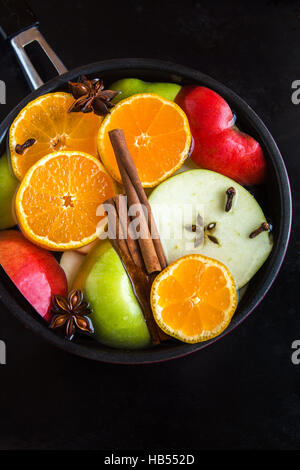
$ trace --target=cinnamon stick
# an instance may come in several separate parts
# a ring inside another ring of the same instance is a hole
[[[140,201],[145,207],[148,213],[148,226],[153,239],[153,241],[162,270],[167,266],[167,264],[156,224],[149,202],[141,182],[135,165],[128,149],[124,133],[122,129],[115,129],[109,132],[109,136],[115,153],[122,178],[123,180],[119,162],[121,163],[121,167],[126,169],[126,171],[135,189]]]
[[[151,339],[153,345],[158,345],[161,341],[160,330],[155,321],[152,313],[149,301],[152,282],[152,279],[146,274],[144,270],[135,264],[122,243],[120,243],[120,239],[111,240],[112,244],[119,256],[127,273],[133,289],[144,315]],[[170,339],[168,336],[167,338],[163,338],[163,340]]]
[[[155,276],[146,274],[143,261],[139,249],[138,241],[133,238],[129,238],[130,228],[130,222],[127,211],[127,203],[124,195],[118,195],[113,198],[107,200],[105,204],[111,204],[116,211],[108,211],[108,222],[112,228],[116,223],[116,237],[109,237],[112,245],[118,254],[128,275],[130,281],[135,294],[143,312],[152,342],[155,345],[160,344],[161,341],[166,341],[170,339],[157,325],[153,317],[149,300],[151,288]],[[125,234],[128,234],[127,239]]]
[[[143,259],[140,252],[138,243],[133,234],[130,226],[130,222],[128,214],[126,198],[124,195],[119,194],[114,197],[114,200],[121,227],[122,227],[123,237],[125,240],[133,262],[139,267],[143,269],[144,265]]]
[[[152,226],[151,222],[153,218],[150,206],[145,193],[138,176],[137,171],[133,171],[134,164],[126,143],[124,132],[120,129],[116,129],[109,132],[109,136],[113,147],[127,197],[129,206],[136,205],[138,209],[138,215],[140,219],[140,231],[142,236],[138,238],[138,241],[146,269],[149,274],[160,271],[166,266],[164,254],[161,265],[159,257],[163,251],[157,230],[157,239],[152,239],[150,232]],[[148,213],[146,215],[141,204],[144,204]],[[132,177],[131,180],[129,170]],[[142,201],[146,202],[145,205]],[[157,251],[157,246],[159,246]]]
[[[116,156],[127,198],[126,202],[125,195],[119,195],[115,196],[114,201],[117,217],[117,224],[121,225],[117,232],[117,240],[110,240],[119,255],[127,272],[136,296],[143,311],[153,344],[158,344],[171,338],[158,327],[155,321],[152,312],[150,304],[150,293],[153,280],[157,271],[161,271],[167,264],[151,208],[128,149],[123,131],[117,128],[109,133],[110,139]],[[129,218],[127,208],[128,201],[128,206],[136,205],[140,224],[140,238],[136,239],[136,233],[131,233],[132,225]]]
[[[120,232],[120,228],[122,229],[119,218],[117,208],[115,202],[113,198],[110,198],[104,203],[109,204],[114,208],[114,214],[110,211],[108,211],[108,227],[113,227],[115,223],[116,225],[116,238],[110,237],[110,241],[113,242],[113,240],[115,249],[117,245],[121,247],[119,248],[130,258],[131,258],[131,254],[128,248],[125,238],[121,236]]]

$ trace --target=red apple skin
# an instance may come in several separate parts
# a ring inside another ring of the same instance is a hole
[[[203,137],[219,133],[231,126],[233,122],[233,114],[227,102],[219,95],[209,88],[198,86],[185,86],[180,91],[176,97],[176,102],[184,111],[187,115],[192,132],[199,136]]]
[[[249,186],[261,184],[265,180],[266,174],[266,166],[263,152],[258,142],[250,136],[239,131],[238,129],[232,128],[225,130],[219,134],[206,137],[204,144],[202,139],[195,139],[195,144],[192,160],[202,168],[208,169],[222,174],[229,177],[243,185]]]
[[[0,263],[7,274],[28,301],[48,323],[51,319],[51,299],[54,294],[65,296],[67,295],[67,280],[64,272],[54,257],[51,253],[30,243],[21,233],[15,230],[0,231]]]
[[[205,87],[195,86],[188,86],[182,88],[176,98],[176,102],[185,112],[189,121],[194,142],[194,149],[191,155],[192,160],[200,167],[218,172],[233,179],[239,183],[247,186],[261,184],[264,180],[266,176],[266,161],[261,147],[257,141],[248,135],[242,132],[235,126],[232,112],[226,101],[219,95],[212,90]]]

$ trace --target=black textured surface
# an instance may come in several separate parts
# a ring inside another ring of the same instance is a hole
[[[19,33],[33,26],[38,24],[37,20],[34,14],[30,9],[27,3],[23,0],[0,0],[0,32],[5,39],[13,37]]]
[[[68,68],[103,59],[117,57],[151,57],[174,61],[200,69],[232,88],[254,108],[272,132],[285,159],[290,176],[294,195],[294,228],[287,258],[271,292],[248,320],[223,340],[193,356],[160,365],[127,367],[94,363],[71,356],[50,346],[26,330],[7,311],[0,310],[0,338],[7,342],[7,366],[0,366],[0,449],[60,448],[144,449],[217,448],[299,448],[300,429],[299,380],[300,367],[291,363],[291,343],[300,337],[298,313],[299,305],[299,245],[297,241],[299,200],[299,147],[300,105],[296,106],[291,103],[291,82],[299,78],[300,7],[298,2],[233,2],[184,1],[184,7],[180,1],[150,2],[146,1],[106,2],[53,1],[43,2],[32,0],[30,4],[40,21],[42,31]],[[7,83],[7,105],[0,105],[0,118],[4,117],[29,91],[8,44],[0,40],[0,79]]]

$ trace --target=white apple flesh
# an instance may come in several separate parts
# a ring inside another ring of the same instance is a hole
[[[69,291],[78,272],[86,258],[85,255],[73,250],[71,250],[69,251],[64,252],[60,260],[60,265],[63,269],[66,275],[66,276],[68,283]]]
[[[185,255],[193,253],[199,253],[223,262],[231,272],[236,282],[237,288],[241,288],[252,278],[268,257],[272,249],[272,239],[266,230],[253,238],[249,238],[250,234],[266,221],[263,211],[252,195],[243,187],[231,179],[213,171],[197,169],[185,172],[174,176],[159,185],[152,193],[149,199],[156,220],[168,263],[172,262]],[[225,207],[227,199],[226,192],[232,186],[235,190],[231,210],[225,212]],[[197,222],[198,213],[202,217],[201,228]],[[209,224],[215,224],[214,229],[208,230]],[[195,246],[197,236],[199,245]]]

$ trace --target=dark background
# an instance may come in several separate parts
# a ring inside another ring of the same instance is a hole
[[[233,332],[203,351],[179,360],[150,366],[114,366],[92,362],[74,357],[54,348],[28,331],[7,311],[0,307],[0,337],[7,343],[7,366],[0,366],[0,449],[159,449],[163,450],[188,449],[300,449],[300,367],[291,363],[291,342],[300,338],[299,233],[300,107],[291,103],[291,82],[300,78],[300,2],[284,1],[253,1],[249,2],[219,1],[98,1],[28,0],[40,20],[41,30],[69,69],[94,61],[120,57],[149,57],[173,61],[193,67],[212,76],[233,89],[247,101],[261,117],[274,136],[284,157],[291,178],[294,200],[294,226],[287,257],[279,275],[268,295],[252,316]],[[4,117],[29,91],[9,44],[0,39],[0,79],[7,83],[7,105],[0,105],[0,119]]]

